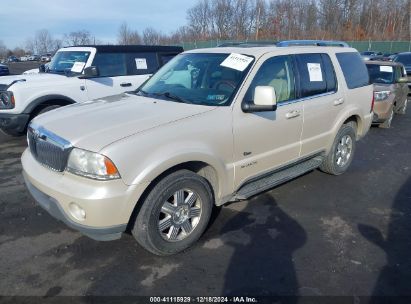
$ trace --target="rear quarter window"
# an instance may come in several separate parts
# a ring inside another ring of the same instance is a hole
[[[349,89],[353,89],[369,85],[370,84],[368,71],[364,62],[360,56],[358,52],[347,52],[343,53],[337,53],[336,56],[339,63],[341,67],[345,80]]]

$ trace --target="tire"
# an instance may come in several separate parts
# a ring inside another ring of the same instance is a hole
[[[404,103],[403,107],[396,112],[398,114],[402,115],[406,114],[407,107],[408,103],[408,98],[407,98]]]
[[[392,122],[394,115],[394,109],[391,109],[390,115],[389,118],[379,125],[380,129],[381,128],[387,129],[391,127]]]
[[[320,170],[326,173],[333,175],[341,175],[347,170],[351,163],[355,152],[356,146],[356,126],[357,126],[355,122],[348,122],[350,123],[343,124],[339,130],[334,140],[334,142],[330,151],[324,160],[320,167]]]
[[[36,114],[30,119],[32,119],[37,116],[50,111],[61,107],[60,105],[49,105],[51,106],[47,106],[42,109]]]
[[[1,129],[2,132],[7,135],[13,137],[20,137],[25,135],[25,132],[20,132],[13,130]]]
[[[198,240],[205,230],[209,222],[214,204],[213,193],[208,181],[202,177],[188,170],[180,170],[169,175],[160,180],[151,190],[143,202],[132,229],[132,233],[138,243],[151,253],[162,256],[175,254],[184,250],[191,246]],[[191,193],[195,194],[197,199],[192,202],[191,209],[189,206],[190,198],[195,197]],[[188,233],[190,227],[190,225],[192,230]],[[162,223],[162,228],[158,227]],[[195,213],[197,216],[191,216]]]

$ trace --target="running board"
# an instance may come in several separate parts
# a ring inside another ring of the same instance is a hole
[[[323,163],[324,157],[322,156],[316,156],[316,157],[309,159],[292,166],[280,170],[264,176],[256,180],[251,181],[247,183],[238,190],[234,197],[235,200],[243,200],[274,187],[297,177],[317,168]]]

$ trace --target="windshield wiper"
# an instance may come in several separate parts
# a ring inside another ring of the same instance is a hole
[[[138,95],[143,95],[147,96],[151,95],[147,92],[141,89],[140,90],[136,91],[138,90],[130,92],[131,93]]]
[[[141,89],[137,91],[132,92],[137,95],[152,96],[163,97],[163,96],[174,101],[184,103],[192,104],[194,103],[181,97],[170,92],[156,93],[150,93]]]
[[[192,104],[192,102],[181,97],[170,92],[165,92],[161,93],[153,93],[153,95],[158,96],[163,96],[167,97],[167,98],[178,102]]]

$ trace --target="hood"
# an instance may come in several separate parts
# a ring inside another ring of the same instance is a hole
[[[96,152],[108,145],[123,138],[161,126],[215,109],[215,107],[188,104],[139,96],[128,94],[121,94],[94,101],[64,107],[44,114],[37,117],[33,120],[34,124],[42,126],[46,129],[67,140],[73,145],[77,147]]]
[[[31,84],[33,83],[37,83],[43,85],[46,83],[44,82],[61,80],[67,77],[68,76],[63,75],[47,73],[38,73],[36,74],[18,75],[2,76],[0,79],[0,85],[10,85],[13,81],[20,80],[25,80],[25,83],[30,82]],[[20,85],[24,82],[18,82],[19,86]]]

